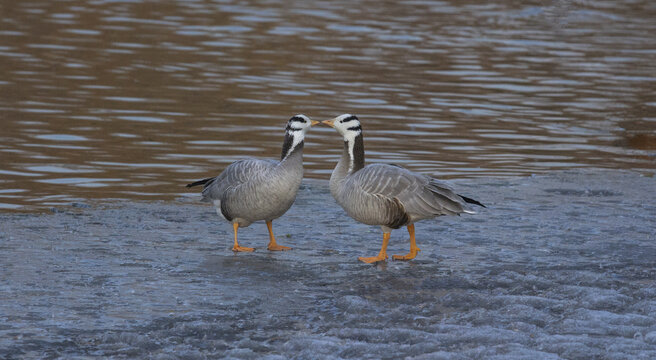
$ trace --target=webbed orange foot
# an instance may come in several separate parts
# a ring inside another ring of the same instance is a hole
[[[290,250],[293,248],[276,244],[269,244],[267,248],[270,251],[283,251]]]
[[[414,259],[419,251],[422,251],[416,246],[415,233],[414,224],[408,224],[407,227],[409,233],[410,239],[409,238],[410,244],[410,251],[408,254],[404,255],[393,255],[393,259],[396,260],[403,260],[405,261]]]
[[[393,255],[393,259],[396,260],[403,260],[405,261],[414,259],[419,251],[422,251],[418,248],[415,249],[410,251],[408,254],[404,255]]]
[[[358,261],[359,260],[366,263],[374,263],[382,261],[384,261],[389,258],[388,257],[386,253],[386,251],[388,244],[389,239],[391,234],[388,231],[387,233],[383,233],[383,242],[381,248],[381,249],[378,255],[374,257],[358,257]]]
[[[270,241],[267,247],[268,251],[282,251],[291,250],[292,248],[290,247],[279,245],[276,242],[273,232],[272,225],[272,221],[268,220],[266,223],[269,233]]]
[[[382,261],[384,261],[389,258],[388,257],[387,255],[382,256],[380,255],[373,257],[358,257],[358,261],[359,260],[365,263],[374,263]]]
[[[235,252],[252,252],[256,249],[248,247],[244,247],[236,245],[237,246],[233,246],[232,251]]]

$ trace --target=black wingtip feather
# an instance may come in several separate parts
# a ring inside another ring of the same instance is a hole
[[[474,204],[480,206],[484,208],[486,208],[487,207],[478,201],[461,195],[457,195],[459,196],[466,202],[472,204]]]
[[[211,178],[208,178],[191,183],[187,184],[186,187],[189,188],[200,185],[204,185],[214,179],[214,177],[209,177]]]

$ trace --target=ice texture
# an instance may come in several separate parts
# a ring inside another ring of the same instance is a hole
[[[258,248],[255,253],[232,254],[232,229],[209,206],[198,203],[196,195],[173,202],[113,202],[58,208],[43,214],[0,213],[0,358],[15,359],[31,358],[270,359],[400,359],[656,359],[656,179],[631,172],[593,170],[511,179],[472,180],[454,183],[459,193],[478,199],[489,207],[474,215],[444,217],[416,224],[418,245],[422,250],[414,261],[369,265],[358,262],[356,257],[377,255],[382,239],[380,228],[354,222],[333,202],[325,182],[305,182],[291,211],[273,223],[279,244],[295,248],[287,252],[266,252],[267,234],[263,222],[240,230],[240,244]],[[392,233],[389,254],[405,254],[408,250],[407,233],[401,228]]]

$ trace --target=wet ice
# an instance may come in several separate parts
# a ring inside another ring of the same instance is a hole
[[[195,358],[314,358],[523,359],[656,358],[656,211],[653,178],[617,171],[582,171],[510,180],[472,181],[455,184],[460,192],[478,198],[490,207],[473,216],[445,217],[417,224],[417,242],[422,250],[414,262],[389,262],[376,266],[361,264],[355,258],[377,253],[382,238],[379,229],[354,222],[333,204],[325,182],[309,181],[302,188],[295,206],[273,225],[280,243],[295,248],[289,252],[271,253],[264,250],[268,239],[264,224],[257,223],[239,233],[245,245],[259,248],[253,255],[231,253],[232,228],[193,196],[174,202],[123,202],[73,206],[48,214],[2,214],[0,238],[0,358],[108,357]],[[389,253],[407,253],[407,234],[401,230],[393,232]]]

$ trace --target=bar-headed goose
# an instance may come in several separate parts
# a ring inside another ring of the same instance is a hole
[[[218,214],[233,224],[234,234],[234,245],[232,250],[236,252],[247,251],[253,251],[253,248],[239,246],[237,238],[238,227],[246,227],[256,221],[265,220],[269,233],[268,250],[274,251],[287,250],[292,248],[277,244],[272,230],[272,221],[283,215],[292,205],[295,200],[303,175],[302,154],[303,150],[305,133],[310,127],[319,123],[303,115],[295,115],[287,123],[280,161],[252,159],[243,160],[232,163],[218,176],[201,180],[188,184],[187,187],[204,185],[202,201],[213,203]]]
[[[383,242],[379,255],[372,257],[358,257],[362,262],[369,263],[387,260],[386,250],[392,229],[407,226],[410,238],[410,251],[406,256],[394,255],[392,259],[403,260],[412,260],[420,250],[416,245],[414,227],[415,222],[443,215],[454,215],[462,213],[475,213],[467,208],[467,203],[484,206],[477,201],[457,194],[446,184],[428,176],[412,172],[396,165],[380,164],[365,165],[362,129],[358,117],[348,114],[344,114],[332,119],[321,122],[334,128],[343,136],[344,142],[343,153],[334,170],[330,179],[330,189],[333,196],[349,216],[360,222],[371,225],[380,225],[383,232]]]

